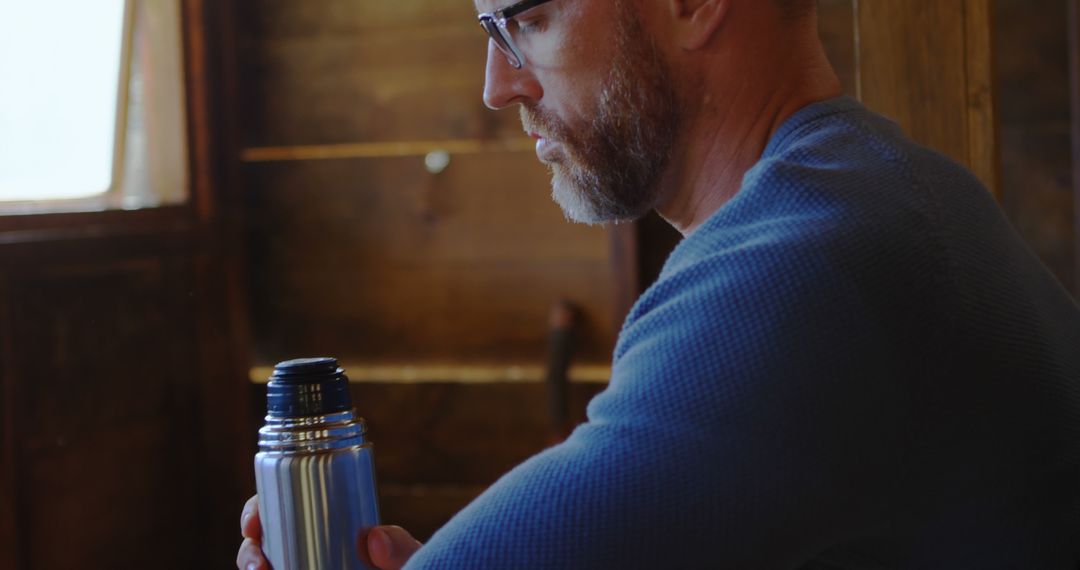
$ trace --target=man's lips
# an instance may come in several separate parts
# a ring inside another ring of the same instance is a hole
[[[551,161],[558,145],[557,142],[535,131],[527,131],[526,134],[536,142],[536,155],[541,162],[547,163]]]
[[[546,163],[552,162],[557,145],[554,141],[541,137],[537,137],[536,142],[536,147],[535,151],[538,158],[541,162]]]

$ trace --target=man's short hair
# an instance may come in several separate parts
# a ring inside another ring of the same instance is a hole
[[[774,0],[781,10],[786,18],[795,19],[801,18],[809,15],[816,10],[817,0]]]

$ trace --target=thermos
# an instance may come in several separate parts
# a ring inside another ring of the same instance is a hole
[[[372,445],[366,438],[366,424],[353,408],[344,371],[333,358],[311,358],[282,362],[276,366],[268,384],[266,424],[259,431],[259,451],[254,459],[264,554],[275,570],[370,570],[358,556],[357,541],[362,531],[379,523]]]

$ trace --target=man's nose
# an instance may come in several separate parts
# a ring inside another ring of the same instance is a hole
[[[485,76],[485,84],[483,98],[485,105],[491,109],[496,110],[505,108],[513,104],[539,101],[543,93],[539,83],[526,66],[524,69],[515,69],[508,60],[505,54],[495,46],[493,41],[489,39]]]

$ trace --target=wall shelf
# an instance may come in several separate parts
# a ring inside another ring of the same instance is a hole
[[[546,367],[538,364],[363,364],[346,362],[342,364],[351,383],[437,383],[441,382],[470,384],[543,382],[546,377]],[[570,382],[602,384],[607,383],[611,375],[611,366],[582,364],[571,366],[568,375]],[[257,366],[250,369],[249,380],[255,384],[265,384],[273,371],[273,366]]]
[[[383,158],[423,156],[433,152],[442,151],[452,155],[532,151],[536,145],[533,140],[526,138],[498,140],[462,139],[423,141],[402,141],[280,146],[244,148],[241,152],[241,160],[248,163],[367,158]]]

